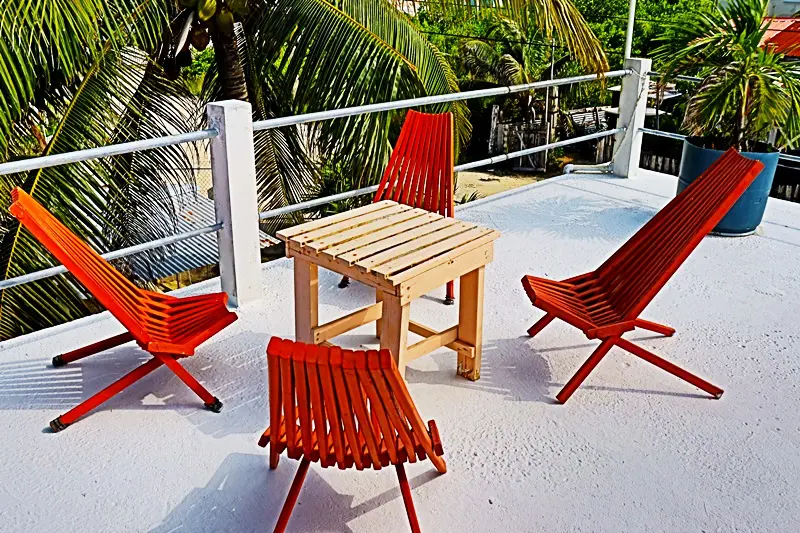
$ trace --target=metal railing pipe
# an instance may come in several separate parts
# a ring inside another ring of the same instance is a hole
[[[454,172],[461,171],[497,163],[514,157],[518,157],[594,139],[610,136],[625,131],[626,128],[617,128],[584,136],[539,146],[486,159],[454,166]],[[259,213],[259,219],[262,220],[311,208],[337,201],[373,193],[378,190],[378,185],[372,186],[299,203]]]
[[[109,252],[100,256],[107,260],[111,260],[131,255],[137,253],[172,244],[210,233],[214,233],[223,228],[221,222],[190,231],[141,244]],[[0,282],[0,290],[6,289],[20,285],[52,277],[67,272],[67,269],[61,265],[1,281]]]
[[[253,123],[253,130],[257,131],[351,116],[356,115],[442,103],[522,92],[544,88],[598,80],[598,75],[590,74],[552,80],[548,80],[526,84],[430,96],[337,109],[258,121]],[[603,78],[617,78],[626,76],[632,73],[628,68],[604,73]]]
[[[455,170],[465,170],[493,164],[517,157],[524,156],[543,151],[570,145],[589,140],[597,139],[614,135],[618,133],[624,132],[627,128],[621,127],[592,134],[547,144],[531,148],[492,157],[485,159],[464,164],[455,167]]]
[[[688,136],[680,134],[671,132],[667,132],[648,128],[639,128],[642,133],[650,134],[656,136],[674,139],[677,140],[683,140]]]
[[[146,139],[76,151],[33,158],[9,162],[0,164],[0,175],[22,172],[61,165],[123,154],[209,139],[217,135],[216,129],[211,128],[204,130],[151,139]]]
[[[656,136],[668,138],[682,141],[688,137],[687,135],[677,134],[679,133],[668,132],[646,128],[640,128],[640,132],[650,134]],[[791,154],[780,153],[778,158],[788,161],[796,162],[800,163],[800,156],[790,155]]]
[[[263,220],[323,205],[337,201],[376,192],[379,185],[372,186],[329,196],[306,201],[291,205],[262,212],[259,213],[259,220]]]

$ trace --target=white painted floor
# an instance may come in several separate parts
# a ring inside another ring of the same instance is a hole
[[[723,387],[727,393],[718,401],[615,348],[565,406],[554,405],[551,399],[597,344],[563,323],[554,323],[532,341],[523,334],[541,313],[531,306],[518,282],[524,273],[564,278],[595,268],[674,195],[675,179],[651,174],[634,181],[594,176],[564,176],[468,205],[458,217],[500,229],[495,260],[487,269],[483,372],[480,382],[469,382],[455,376],[455,355],[444,349],[411,364],[406,378],[423,417],[435,419],[441,431],[449,472],[439,477],[427,462],[408,467],[418,512],[424,531],[601,532],[800,532],[800,321],[800,205],[771,200],[760,235],[739,239],[707,238],[646,312],[646,318],[674,326],[678,332],[672,339],[637,331],[628,337]],[[121,330],[113,320],[102,314],[0,345],[0,530],[11,532],[252,532],[271,531],[295,470],[295,462],[284,458],[276,471],[268,471],[265,451],[255,444],[268,422],[265,347],[270,335],[292,336],[291,262],[281,260],[264,266],[264,301],[241,310],[239,321],[203,346],[185,365],[226,404],[220,415],[203,410],[197,398],[164,368],[159,370],[61,434],[48,433],[48,421],[141,363],[146,355],[129,345],[58,370],[48,366],[51,356]],[[325,470],[312,465],[289,531],[407,532],[407,522],[393,471],[367,472]],[[357,284],[340,291],[337,276],[324,271],[319,279],[322,320],[372,302],[372,292]],[[455,322],[457,308],[441,306],[439,292],[413,303],[413,318],[443,329]],[[338,338],[345,346],[375,345],[371,327]],[[191,290],[213,290],[214,281]]]

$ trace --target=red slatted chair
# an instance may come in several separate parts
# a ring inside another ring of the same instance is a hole
[[[702,240],[717,224],[760,172],[764,164],[745,158],[731,148],[700,177],[669,203],[625,244],[595,271],[562,281],[554,281],[531,276],[523,277],[522,283],[533,304],[548,313],[528,330],[529,335],[535,336],[555,318],[559,318],[583,331],[589,339],[601,339],[601,343],[556,397],[564,404],[606,354],[615,345],[697,387],[716,398],[721,397],[723,390],[693,375],[622,337],[624,333],[639,328],[670,336],[675,332],[673,328],[641,319],[640,314]]]
[[[429,114],[409,110],[397,141],[373,201],[391,200],[414,207],[434,212],[446,217],[454,217],[453,164],[453,118],[451,113]],[[454,304],[454,286],[451,280],[447,284],[445,304],[450,305]],[[342,289],[349,284],[349,279],[344,276],[339,285]]]
[[[447,472],[437,426],[432,420],[425,426],[388,350],[352,351],[339,348],[305,344],[272,337],[267,349],[269,384],[270,425],[259,441],[260,446],[270,445],[270,468],[276,468],[282,451],[301,462],[274,530],[281,533],[285,530],[311,462],[317,462],[324,468],[336,466],[340,469],[355,467],[358,471],[369,467],[378,470],[391,464],[395,466],[412,531],[420,530],[403,464],[428,458],[440,473]]]
[[[162,365],[166,365],[201,398],[208,409],[218,413],[222,406],[220,400],[213,396],[179,364],[178,359],[193,355],[197,346],[236,320],[237,316],[226,309],[227,295],[222,293],[179,298],[140,289],[123,276],[84,242],[78,238],[41,205],[21,189],[15,188],[12,192],[12,203],[10,211],[75,277],[129,332],[54,357],[53,365],[58,367],[133,340],[154,357],[130,373],[50,423],[52,431],[60,431],[110,398]]]

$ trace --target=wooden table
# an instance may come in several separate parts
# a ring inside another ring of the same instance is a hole
[[[294,258],[295,324],[297,341],[319,344],[362,325],[375,321],[381,348],[388,348],[396,360],[402,376],[407,363],[442,346],[455,350],[458,355],[457,373],[473,381],[480,378],[484,287],[484,268],[493,258],[493,241],[501,235],[497,231],[389,201],[380,202],[280,231],[277,236],[286,242],[286,256]],[[376,303],[323,325],[318,324],[318,265],[376,288]],[[459,323],[443,331],[436,331],[409,319],[411,301],[460,276]],[[410,346],[406,345],[409,331],[425,338]]]

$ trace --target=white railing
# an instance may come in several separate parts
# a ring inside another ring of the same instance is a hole
[[[236,101],[210,103],[207,112],[211,128],[203,130],[158,138],[142,140],[0,164],[0,175],[22,172],[203,140],[211,140],[212,171],[217,222],[197,229],[103,254],[104,259],[115,259],[173,244],[207,234],[217,233],[220,250],[220,274],[222,289],[229,294],[229,302],[234,306],[260,298],[260,259],[256,219],[262,220],[304,210],[348,198],[374,193],[377,185],[257,213],[253,139],[253,132],[350,116],[529,91],[539,89],[597,80],[597,75],[584,75],[519,85],[394,101],[252,122],[249,103]],[[630,101],[633,105],[623,126],[612,129],[455,166],[453,170],[458,171],[490,165],[513,158],[614,135],[627,158],[635,147],[634,138],[640,138],[640,130],[628,126],[635,123],[643,79],[647,78],[649,60],[627,60],[625,69],[604,73],[604,79],[623,78],[623,102]],[[0,281],[0,290],[66,273],[64,266],[58,266]]]
[[[685,140],[688,136],[683,134],[658,130],[649,128],[640,128],[640,132],[660,137],[673,139],[681,141]],[[779,158],[787,161],[798,162],[800,163],[800,156],[791,155],[791,154],[780,153]]]

